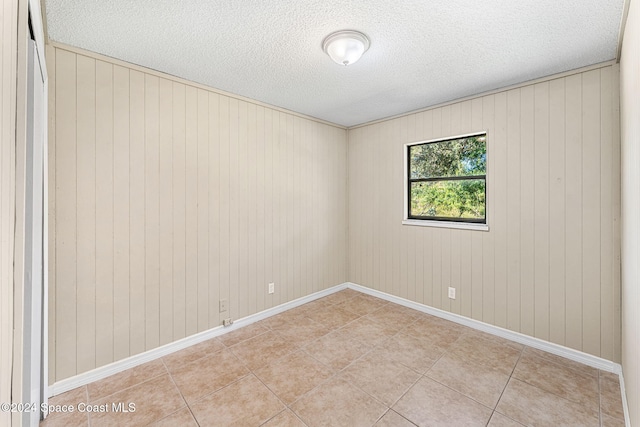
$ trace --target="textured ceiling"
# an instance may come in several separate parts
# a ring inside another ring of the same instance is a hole
[[[351,126],[548,75],[616,58],[618,34],[624,0],[269,0],[46,0],[48,32],[51,39],[161,71],[226,91],[346,126]],[[356,29],[370,36],[371,47],[359,62],[348,67],[340,67],[322,52],[321,43],[326,34],[342,29]]]

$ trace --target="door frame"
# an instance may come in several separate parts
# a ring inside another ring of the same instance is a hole
[[[26,251],[31,250],[32,254],[27,255],[29,260],[38,250],[41,258],[40,266],[41,270],[41,300],[39,304],[39,322],[33,323],[33,317],[24,319],[22,326],[23,365],[22,374],[22,390],[23,402],[32,403],[31,373],[33,367],[38,365],[39,375],[38,381],[39,395],[39,403],[47,404],[49,393],[48,364],[48,274],[49,270],[48,249],[48,183],[48,75],[46,67],[45,54],[46,49],[41,4],[39,0],[28,0],[27,70],[27,98],[25,102],[27,109],[27,121],[26,144],[31,145],[24,149],[25,161],[40,169],[35,175],[41,175],[41,183],[33,183],[33,185],[42,185],[41,203],[42,211],[42,223],[40,228],[42,235],[42,247],[33,247],[32,242],[23,241],[26,258]],[[34,115],[31,107],[37,107],[41,115],[39,124],[42,143],[37,164],[34,163],[34,145],[32,139],[34,135]],[[22,425],[38,425],[41,418],[48,414],[39,407],[33,412],[23,414]],[[36,86],[29,79],[42,78],[42,86],[37,88],[43,92],[39,94],[41,105],[34,106],[35,92],[30,93]],[[30,313],[34,302],[34,298],[28,298],[27,289],[23,288],[23,314]],[[33,333],[40,339],[39,354],[27,354],[26,349],[31,347]],[[21,271],[16,271],[17,274],[25,274],[31,266],[24,263]],[[24,227],[26,232],[27,221],[34,221],[25,210]],[[30,52],[30,43],[34,43],[33,56]],[[27,196],[26,181],[23,196]],[[27,281],[25,276],[23,284],[26,288]],[[28,167],[23,171],[28,172]]]

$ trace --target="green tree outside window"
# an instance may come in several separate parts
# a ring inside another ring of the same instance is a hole
[[[459,138],[436,141],[408,146],[409,218],[481,223],[486,223],[486,133]]]

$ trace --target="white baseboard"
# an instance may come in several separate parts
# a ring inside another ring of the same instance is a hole
[[[630,417],[629,412],[628,404],[626,396],[626,390],[623,376],[622,371],[619,375],[620,384],[622,400],[623,404],[623,411],[625,419],[625,423],[626,427],[631,427]]]
[[[630,426],[629,416],[621,365],[617,363],[573,349],[459,315],[349,282],[335,286],[234,321],[232,325],[228,327],[219,326],[190,336],[162,346],[57,382],[49,387],[49,397],[54,396],[162,357],[207,340],[230,332],[253,323],[339,291],[348,288],[463,325],[528,346],[535,348],[599,369],[619,375],[621,392],[626,425]]]
[[[348,282],[347,287],[354,290],[392,302],[410,308],[466,326],[534,348],[542,350],[601,370],[617,374],[619,378],[626,427],[631,427],[622,369],[620,364],[570,348],[489,324],[453,313],[448,312],[419,303],[350,282]]]
[[[549,352],[550,353],[570,359],[601,370],[618,374],[621,372],[621,365],[611,361],[576,350],[572,349],[540,339],[492,325],[460,315],[435,308],[399,297],[353,283],[347,283],[348,288],[367,294],[432,315],[500,337],[528,346]]]
[[[190,336],[159,347],[112,363],[92,370],[54,383],[48,390],[49,397],[57,395],[137,366],[154,360],[207,340],[233,331],[253,323],[339,291],[347,288],[347,283],[344,283],[265,310],[260,312],[234,321],[232,325],[228,327],[219,326]]]

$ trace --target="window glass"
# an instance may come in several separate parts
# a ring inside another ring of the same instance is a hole
[[[486,223],[486,166],[487,162],[486,143],[486,133],[466,137],[409,145],[408,150],[408,193],[409,197],[408,218],[413,219]]]

